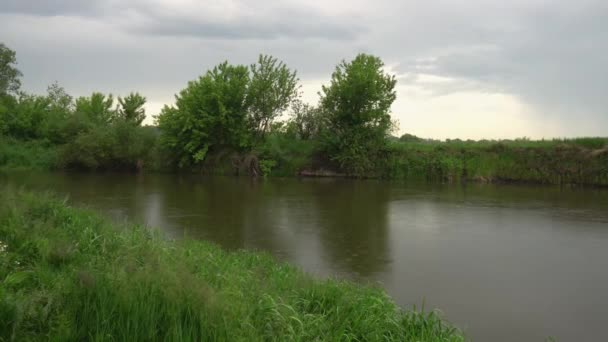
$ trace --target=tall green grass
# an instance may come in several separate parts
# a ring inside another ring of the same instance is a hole
[[[388,341],[464,341],[462,333],[445,322],[436,314],[400,310],[382,290],[337,280],[318,280],[289,265],[279,263],[267,254],[243,251],[227,252],[212,244],[187,239],[179,242],[165,240],[149,230],[135,225],[116,226],[89,211],[70,207],[65,202],[48,195],[1,188],[0,196],[0,341],[46,340],[67,341],[96,340],[143,341]]]
[[[556,184],[573,184],[608,185],[608,138],[579,138],[533,141],[524,139],[520,140],[503,141],[393,142],[389,145],[390,155],[388,166],[383,171],[386,178],[399,179],[413,179],[450,182],[467,180],[521,182]]]

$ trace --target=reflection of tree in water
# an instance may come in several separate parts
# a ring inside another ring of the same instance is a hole
[[[236,249],[245,247],[245,234],[244,230],[246,217],[245,213],[251,205],[255,204],[255,190],[247,179],[243,179],[216,177],[202,178],[187,176],[177,177],[157,178],[155,186],[162,195],[164,215],[169,222],[176,234],[208,240],[219,244],[227,248]]]
[[[190,176],[180,177],[155,177],[153,187],[162,198],[162,208],[165,219],[164,228],[169,227],[173,236],[180,237],[185,234],[190,237],[203,239],[217,243],[226,248],[233,249],[247,248],[274,251],[281,249],[276,232],[278,216],[276,210],[277,204],[281,199],[279,187],[271,182],[262,182],[243,177],[239,178],[229,177],[208,177],[202,178]]]
[[[370,181],[355,181],[341,180],[326,184],[315,185],[317,210],[320,217],[319,233],[327,255],[336,268],[341,271],[366,277],[378,272],[384,271],[390,261],[388,222],[388,206],[390,191],[388,184]]]

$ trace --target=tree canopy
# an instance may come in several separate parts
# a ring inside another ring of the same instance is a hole
[[[352,61],[339,64],[333,74],[329,86],[323,86],[320,101],[321,109],[327,118],[326,134],[324,136],[324,143],[326,151],[333,160],[337,161],[340,167],[350,173],[359,175],[372,171],[380,160],[386,143],[386,138],[392,127],[390,108],[396,97],[395,91],[396,79],[383,70],[384,65],[380,58],[365,54],[360,54]]]
[[[270,128],[270,123],[289,107],[293,100],[298,97],[298,80],[296,76],[296,72],[291,70],[282,62],[271,56],[265,55],[260,55],[257,63],[250,66],[251,78],[248,88],[247,95],[247,104],[250,115],[250,122],[256,135],[257,139],[263,138]]]
[[[16,67],[17,62],[16,57],[16,53],[4,44],[0,42],[0,95],[4,95],[12,93],[16,93],[19,89],[21,85],[20,78],[22,74]]]
[[[158,124],[163,134],[163,142],[175,153],[180,166],[195,164],[204,160],[209,150],[216,150],[220,148],[226,148],[240,150],[250,145],[250,137],[247,128],[247,115],[246,104],[247,88],[250,80],[247,67],[242,65],[231,65],[225,62],[210,70],[197,80],[189,82],[187,87],[176,96],[175,106],[165,106],[158,118]]]
[[[130,93],[129,95],[123,98],[119,97],[118,98],[119,107],[117,111],[118,117],[139,127],[146,117],[145,110],[144,106],[146,102],[146,98],[138,93]]]

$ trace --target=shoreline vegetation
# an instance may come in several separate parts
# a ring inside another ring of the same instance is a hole
[[[328,85],[322,86],[318,105],[302,103],[297,72],[272,56],[262,55],[252,65],[235,65],[224,61],[188,83],[175,97],[175,103],[164,107],[151,126],[143,126],[146,98],[137,92],[115,98],[110,94],[95,93],[75,99],[56,83],[49,86],[45,95],[28,94],[20,89],[21,74],[17,68],[16,53],[0,42],[1,70],[8,70],[0,76],[0,170],[71,170],[141,172],[193,172],[205,174],[242,175],[256,177],[279,176],[324,176],[448,182],[511,182],[608,186],[608,137],[561,139],[533,141],[528,139],[471,141],[422,139],[408,133],[396,138],[397,124],[391,117],[390,108],[396,97],[396,78],[385,71],[383,62],[376,56],[361,53],[351,61],[343,61],[337,65]]]
[[[334,279],[316,279],[289,265],[278,262],[265,253],[244,251],[227,252],[209,243],[187,239],[176,241],[166,240],[153,231],[134,224],[116,225],[88,210],[70,207],[65,201],[44,193],[35,193],[4,187],[0,193],[0,341],[49,339],[65,341],[114,339],[119,340],[247,341],[324,340],[357,341],[465,341],[462,332],[447,323],[435,312],[403,311],[381,289]]]
[[[252,152],[249,158],[258,166],[257,177],[295,177],[378,178],[403,181],[421,181],[445,183],[512,183],[557,185],[608,186],[608,138],[586,138],[543,140],[457,141],[445,141],[423,140],[419,142],[404,142],[396,138],[388,141],[389,158],[374,171],[361,175],[352,175],[315,161],[314,142],[301,142],[294,148],[281,133],[272,133],[268,138],[271,142],[261,150]],[[195,167],[178,169],[163,164],[155,140],[151,139],[151,148],[145,158],[133,159],[132,163],[122,163],[128,167],[106,167],[96,160],[93,167],[71,167],[63,163],[61,157],[65,152],[66,146],[56,146],[43,141],[23,141],[0,137],[0,171],[67,171],[90,172],[116,171],[120,172],[199,173],[203,175],[232,175],[251,176],[252,170],[234,161],[245,157],[229,153],[210,156],[209,160]],[[147,127],[151,132],[157,128]]]

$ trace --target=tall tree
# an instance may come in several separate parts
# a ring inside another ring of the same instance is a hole
[[[250,114],[249,121],[256,135],[256,140],[262,139],[270,128],[270,123],[279,115],[288,108],[293,100],[297,98],[298,94],[298,80],[296,76],[296,72],[291,70],[282,62],[272,56],[264,55],[260,55],[257,63],[250,66],[251,76],[251,80],[248,91],[247,101]]]
[[[0,95],[4,95],[12,93],[16,93],[19,89],[21,85],[20,78],[23,74],[14,66],[17,64],[16,55],[15,51],[11,50],[4,44],[0,42]]]
[[[47,87],[47,97],[52,111],[61,112],[66,115],[71,112],[74,108],[74,104],[73,97],[67,93],[65,89],[55,82]]]
[[[118,111],[118,115],[127,122],[132,123],[138,126],[142,123],[146,116],[144,106],[146,102],[146,98],[138,93],[131,93],[124,98],[118,97],[119,106]]]
[[[249,83],[249,74],[246,66],[229,64],[224,62],[208,72],[197,80],[189,82],[187,87],[176,96],[176,105],[171,107],[165,106],[158,118],[158,125],[162,132],[162,142],[173,151],[178,160],[179,166],[193,165],[203,161],[210,151],[225,149],[243,150],[249,147],[250,139],[247,123],[247,109],[246,105],[247,87]]]
[[[99,124],[109,124],[114,118],[116,113],[113,107],[114,100],[112,95],[105,96],[104,94],[94,91],[90,97],[79,97],[76,101],[76,112],[86,117],[94,123]]]
[[[322,110],[327,119],[327,125],[323,140],[327,151],[333,160],[337,161],[342,169],[356,175],[362,175],[373,171],[382,156],[386,143],[386,138],[392,127],[390,108],[396,97],[395,91],[396,79],[383,71],[384,63],[377,57],[365,54],[359,54],[353,61],[349,62],[344,61],[336,67],[329,86],[323,86],[320,101]]]
[[[304,140],[308,140],[316,137],[323,124],[323,118],[320,114],[319,109],[304,102],[298,99],[293,102],[291,109],[291,117],[287,124],[287,130],[292,133],[298,138]]]

